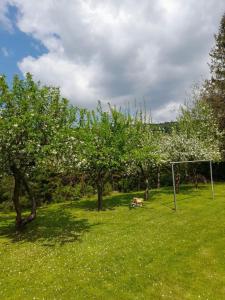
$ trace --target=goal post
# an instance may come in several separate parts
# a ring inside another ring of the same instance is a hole
[[[213,174],[212,169],[212,160],[191,160],[189,161],[178,161],[170,162],[172,170],[173,187],[174,199],[174,206],[175,212],[177,209],[176,192],[175,178],[174,165],[178,164],[189,163],[207,162],[209,163],[210,175],[211,184],[212,196],[213,201],[215,197],[214,192]]]

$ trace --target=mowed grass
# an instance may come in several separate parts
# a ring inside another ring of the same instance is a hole
[[[145,203],[143,208],[129,209],[128,204],[134,195],[141,196],[141,193],[119,194],[114,194],[104,200],[105,211],[99,213],[94,209],[96,205],[95,199],[85,199],[71,203],[55,204],[39,208],[37,220],[31,224],[21,233],[16,233],[14,229],[14,213],[6,214],[0,212],[0,299],[122,299],[214,299],[225,299],[225,184],[216,184],[215,189],[215,201],[211,197],[210,186],[203,186],[197,190],[192,187],[183,187],[178,197],[178,212],[173,211],[173,199],[172,188],[164,188],[151,191],[151,200]]]

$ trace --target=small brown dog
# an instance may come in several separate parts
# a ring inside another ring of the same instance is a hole
[[[138,198],[134,197],[132,200],[131,205],[134,206],[143,206],[143,203],[144,199],[142,198]]]

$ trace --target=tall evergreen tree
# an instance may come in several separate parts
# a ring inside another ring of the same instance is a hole
[[[206,81],[204,88],[204,97],[211,105],[213,109],[218,120],[219,124],[221,130],[225,130],[225,12],[222,18],[220,25],[218,34],[215,35],[215,45],[210,53],[211,60],[210,65],[211,79]],[[224,152],[225,150],[225,138],[224,136],[223,147]]]

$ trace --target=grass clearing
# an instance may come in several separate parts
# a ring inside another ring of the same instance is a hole
[[[141,193],[115,194],[104,200],[105,211],[98,213],[95,209],[96,199],[83,199],[76,202],[55,204],[39,208],[37,220],[32,223],[21,233],[15,233],[14,226],[14,213],[0,213],[0,299],[139,299],[225,299],[225,184],[215,184],[215,201],[211,197],[210,186],[201,186],[197,191],[192,187],[182,187],[177,199],[178,211],[173,211],[173,199],[172,188],[164,188],[151,191],[152,199],[145,203],[144,207],[129,210],[128,204],[133,196],[141,196]]]

